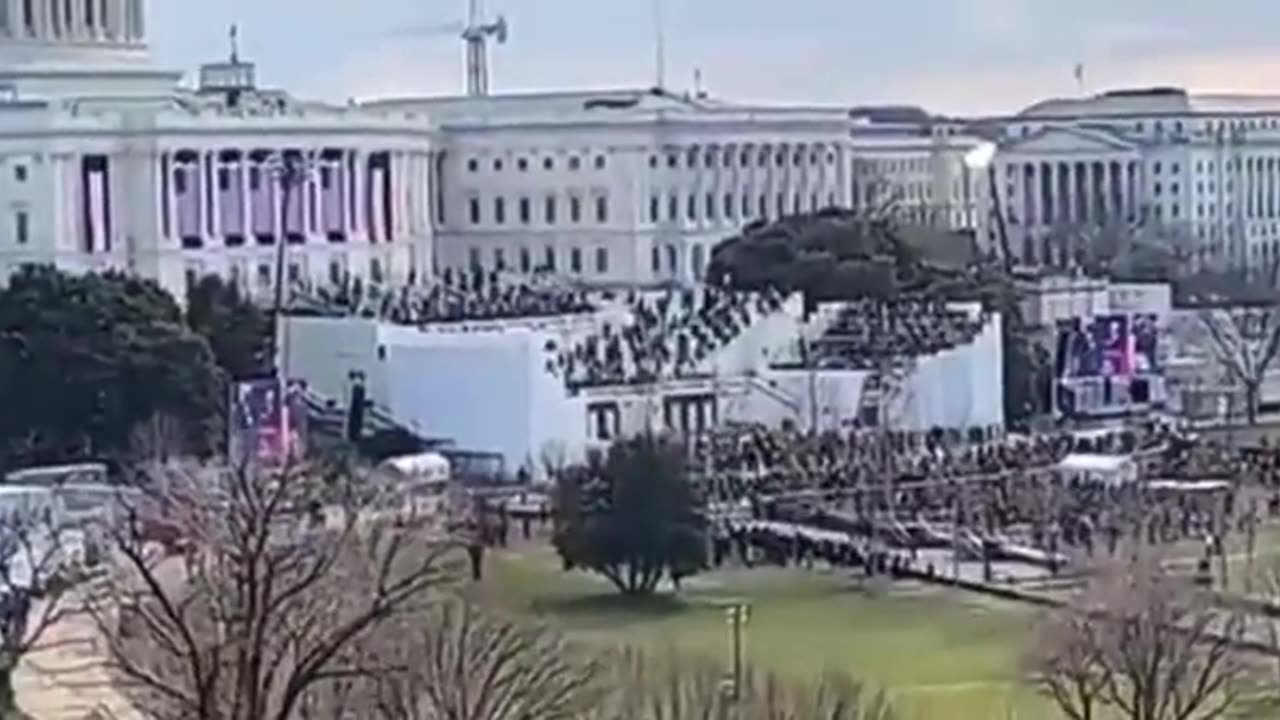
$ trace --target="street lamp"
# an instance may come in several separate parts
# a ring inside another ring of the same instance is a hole
[[[995,143],[987,141],[980,143],[967,153],[964,158],[965,166],[972,171],[986,173],[991,206],[991,214],[995,221],[998,239],[1006,271],[1012,268],[1012,259],[1002,210],[1000,202],[994,162],[995,157],[998,147]]]
[[[277,388],[279,447],[283,460],[291,453],[289,405],[288,368],[288,336],[283,317],[285,298],[286,266],[289,238],[289,217],[295,188],[301,186],[310,179],[313,163],[299,151],[286,150],[270,157],[269,172],[279,185],[281,199],[276,227],[275,280],[273,307],[274,328],[272,354]],[[306,218],[304,212],[302,232],[306,233]]]
[[[730,688],[730,696],[734,704],[740,703],[742,696],[743,672],[742,651],[742,634],[749,617],[749,605],[743,601],[733,601],[725,607],[727,622],[730,628],[730,634],[732,661],[732,672]]]

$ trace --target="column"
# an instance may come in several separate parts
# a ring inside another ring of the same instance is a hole
[[[352,178],[355,190],[355,199],[352,210],[353,232],[358,233],[365,233],[367,242],[366,221],[366,193],[367,157],[365,153],[357,150],[353,152],[355,171]]]
[[[210,201],[209,211],[211,220],[209,227],[211,240],[220,240],[224,235],[222,224],[222,189],[221,180],[222,168],[221,152],[217,150],[211,150],[208,154],[208,159],[210,170],[210,191],[208,196]]]
[[[255,231],[255,221],[250,183],[249,179],[252,165],[252,149],[241,149],[241,166],[238,180],[240,188],[240,200],[242,212],[242,230],[245,240],[245,246],[256,244]]]

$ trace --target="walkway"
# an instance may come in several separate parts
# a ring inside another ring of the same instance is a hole
[[[141,720],[141,715],[132,710],[123,696],[112,687],[100,645],[97,641],[97,630],[90,618],[79,615],[65,618],[47,630],[41,641],[42,649],[25,657],[13,675],[13,684],[18,707],[36,720],[84,720],[95,717],[94,711],[101,711],[100,717],[116,720]]]

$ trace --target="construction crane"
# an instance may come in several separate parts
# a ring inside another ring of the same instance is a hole
[[[499,44],[505,44],[508,37],[508,25],[504,16],[500,15],[491,23],[485,21],[482,0],[469,0],[468,17],[467,26],[461,34],[466,46],[466,91],[469,96],[484,96],[489,94],[489,77],[487,41],[489,37],[494,37]]]
[[[491,22],[486,21],[482,0],[468,0],[467,21],[403,28],[396,34],[423,37],[458,34],[464,42],[465,52],[465,84],[467,96],[484,96],[489,94],[488,39],[493,38],[500,44],[507,43],[509,26],[504,16],[499,15]]]

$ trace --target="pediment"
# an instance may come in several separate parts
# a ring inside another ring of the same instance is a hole
[[[1025,138],[1018,138],[1006,144],[1001,151],[1007,153],[1050,154],[1087,154],[1137,152],[1138,147],[1132,143],[1109,133],[1073,128],[1047,127],[1041,129]]]

